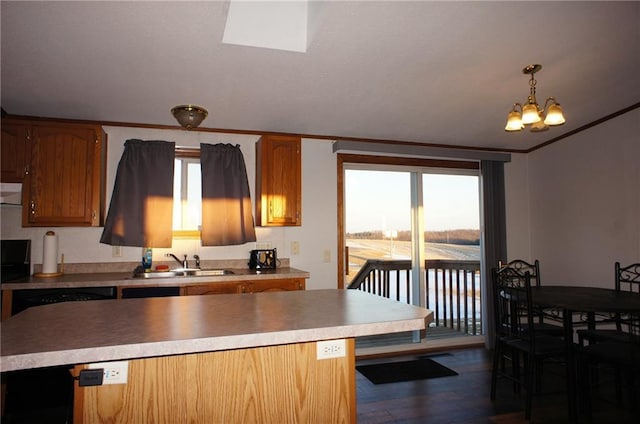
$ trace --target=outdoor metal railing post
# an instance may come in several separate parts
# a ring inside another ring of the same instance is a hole
[[[482,328],[481,318],[477,307],[480,303],[480,297],[482,292],[480,288],[480,261],[450,260],[425,260],[426,307],[435,311],[434,321],[435,327],[445,327],[472,335],[478,335]],[[411,280],[411,260],[367,260],[347,288],[352,289],[359,289],[377,295],[390,298],[410,304],[412,299]]]

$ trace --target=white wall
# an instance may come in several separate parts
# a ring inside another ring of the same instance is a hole
[[[506,166],[508,233],[508,255],[510,260],[518,257],[541,260],[542,281],[547,283],[612,287],[615,261],[627,264],[640,261],[640,142],[638,135],[640,128],[640,110],[636,110],[521,157],[514,155],[514,161]]]
[[[336,169],[335,158],[329,141],[302,140],[302,178],[303,204],[302,227],[269,228],[256,227],[257,243],[271,242],[272,247],[277,248],[279,257],[289,257],[291,266],[310,272],[311,276],[307,283],[308,289],[335,288],[337,268],[336,256],[337,242]],[[65,263],[124,262],[140,261],[141,248],[123,247],[121,257],[113,258],[111,246],[98,243],[103,228],[33,228],[21,228],[21,207],[11,206],[1,206],[0,211],[2,238],[7,239],[27,238],[32,240],[32,263],[42,263],[42,239],[47,230],[53,230],[59,235],[59,253],[65,254]],[[177,146],[198,147],[200,143],[226,143],[239,144],[245,160],[252,198],[255,192],[255,143],[260,136],[187,131],[118,127],[106,126],[104,131],[108,134],[107,185],[107,209],[113,187],[117,166],[123,151],[124,143],[127,139],[160,140],[175,141]],[[202,259],[248,259],[249,251],[257,247],[255,242],[237,246],[213,247],[201,247],[199,240],[175,240],[171,249],[154,249],[154,260],[166,260],[163,254],[170,252],[180,255],[198,253]],[[298,241],[300,248],[299,254],[291,255],[291,241]],[[325,251],[328,251],[329,263],[324,263]]]

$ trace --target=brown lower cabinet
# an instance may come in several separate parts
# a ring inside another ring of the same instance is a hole
[[[222,294],[245,293],[254,293],[272,291],[286,291],[305,290],[305,278],[284,278],[282,279],[252,280],[242,281],[231,281],[188,284],[179,287],[179,295],[205,295]],[[127,297],[122,295],[124,292],[132,287],[118,287],[118,298]],[[147,297],[154,297],[153,290],[157,287],[144,286],[143,290],[149,290],[150,295]]]
[[[238,283],[221,282],[219,283],[203,284],[183,287],[183,291],[182,295],[201,295],[222,294],[226,294],[241,293],[242,286]]]
[[[294,278],[292,279],[281,279],[261,280],[226,282],[221,282],[188,286],[183,288],[183,295],[203,295],[214,294],[237,293],[253,293],[271,291],[286,291],[305,290],[305,280],[301,278]]]
[[[244,293],[253,293],[271,291],[286,291],[305,290],[305,279],[274,279],[272,280],[257,280],[245,282],[242,287]]]

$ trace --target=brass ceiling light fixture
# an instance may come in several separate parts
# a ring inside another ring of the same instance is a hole
[[[199,106],[193,105],[180,105],[172,108],[171,112],[180,125],[185,128],[189,130],[198,127],[202,121],[206,118],[208,114],[207,110]]]
[[[530,93],[524,106],[519,103],[515,103],[511,111],[508,115],[505,131],[520,131],[525,128],[525,125],[531,125],[530,130],[536,132],[548,130],[550,126],[560,125],[565,123],[565,119],[560,104],[552,97],[547,98],[542,109],[538,104],[536,98],[536,81],[534,77],[535,73],[542,69],[542,65],[538,64],[534,64],[525,66],[522,72],[531,76],[529,83],[530,85]]]

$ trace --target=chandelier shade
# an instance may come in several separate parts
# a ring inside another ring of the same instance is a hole
[[[513,111],[509,113],[506,127],[505,128],[506,131],[518,131],[524,128],[524,126],[522,122],[522,118],[520,112],[513,110]]]
[[[526,125],[535,123],[541,120],[538,110],[537,104],[527,103],[522,109],[522,123]]]
[[[200,106],[192,105],[179,105],[181,106],[176,106],[171,109],[172,114],[181,126],[187,129],[192,129],[198,127],[201,123],[208,115],[208,111]]]
[[[507,118],[507,123],[505,127],[505,131],[511,132],[523,130],[526,125],[531,125],[530,129],[533,133],[547,130],[550,126],[561,125],[565,123],[565,118],[560,104],[552,97],[547,98],[542,109],[538,104],[536,98],[536,81],[534,77],[535,73],[542,69],[542,65],[538,64],[534,64],[525,66],[522,72],[531,76],[529,83],[530,85],[530,93],[527,100],[524,104],[519,103],[515,103]]]
[[[562,109],[560,105],[555,103],[550,105],[548,109],[544,123],[547,125],[560,125],[566,122],[565,120]]]

